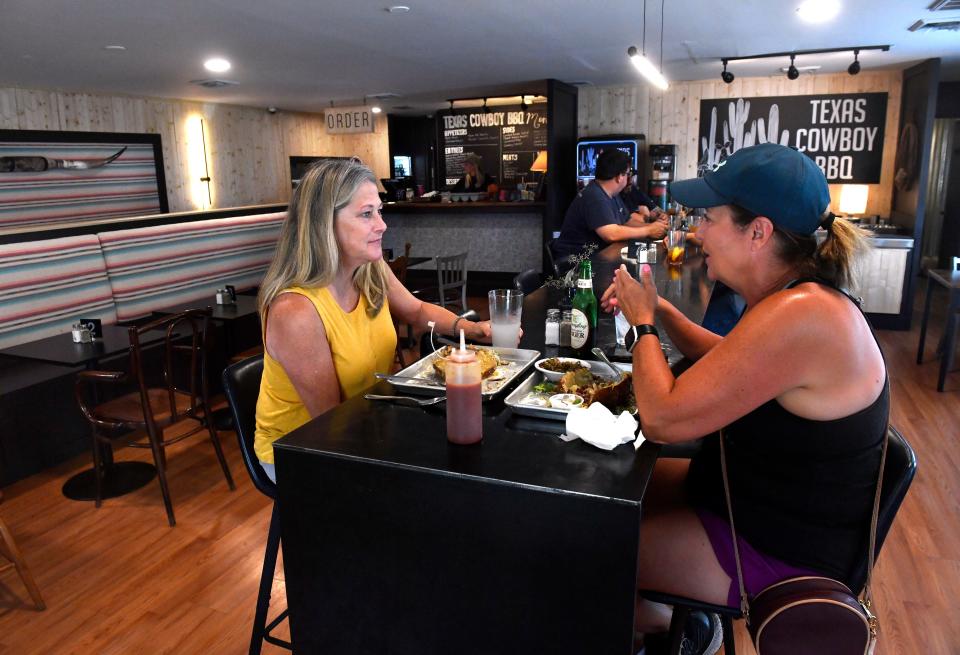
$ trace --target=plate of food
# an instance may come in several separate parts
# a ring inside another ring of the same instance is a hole
[[[537,370],[541,372],[546,380],[553,382],[558,382],[565,373],[583,368],[590,369],[590,362],[574,358],[560,357],[552,357],[537,361],[534,366]]]
[[[587,407],[596,402],[605,406],[615,414],[625,411],[635,413],[636,409],[632,386],[631,364],[617,364],[622,373],[616,377],[604,363],[583,360],[589,367],[582,367],[563,373],[557,381],[549,380],[538,370],[524,380],[505,398],[504,403],[512,408],[515,413],[525,415],[560,420],[564,420],[573,407]]]
[[[472,345],[467,347],[475,351],[481,367],[482,383],[482,395],[485,401],[498,394],[532,366],[540,355],[539,351],[526,349],[494,348],[490,346]],[[451,346],[444,346],[387,379],[395,386],[411,393],[434,395],[445,392],[445,374],[446,358],[451,352]]]

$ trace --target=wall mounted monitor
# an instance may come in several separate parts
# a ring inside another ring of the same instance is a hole
[[[595,178],[596,161],[602,151],[614,148],[619,149],[625,152],[630,156],[633,170],[639,171],[638,163],[644,140],[643,135],[633,138],[597,139],[584,139],[577,142],[576,153],[577,179],[578,187],[582,187]]]

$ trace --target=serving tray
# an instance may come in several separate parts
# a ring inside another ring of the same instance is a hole
[[[499,348],[479,345],[475,347],[496,351],[501,361],[494,374],[494,379],[484,379],[482,385],[482,397],[485,402],[495,397],[532,366],[540,358],[540,351],[527,349]],[[395,374],[400,377],[416,378],[412,380],[389,379],[391,385],[410,393],[428,395],[437,395],[445,393],[445,385],[436,374],[433,367],[433,360],[440,356],[437,350]]]
[[[535,371],[518,385],[504,400],[504,404],[510,407],[514,413],[534,417],[545,418],[554,420],[565,421],[570,410],[545,406],[531,402],[536,398],[543,398],[547,395],[535,392],[534,387],[545,379],[540,371]],[[596,375],[606,377],[610,370],[603,362],[589,360],[592,372]],[[628,374],[632,372],[632,364],[614,362],[615,366]]]

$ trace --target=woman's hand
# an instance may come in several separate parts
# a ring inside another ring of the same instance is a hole
[[[600,299],[600,305],[604,312],[617,314],[618,310],[618,303],[616,295],[616,280],[614,280],[603,293]]]
[[[458,327],[463,326],[466,337],[472,340],[489,344],[492,340],[492,330],[490,321],[473,322],[461,321]],[[456,334],[454,339],[459,341],[459,334]]]
[[[655,285],[652,279],[652,271],[649,265],[645,264],[641,267],[640,281],[635,280],[629,273],[625,265],[621,265],[619,269],[615,271],[614,280],[616,299],[616,305],[623,313],[630,325],[649,324],[654,323],[654,316],[658,301],[658,296]]]

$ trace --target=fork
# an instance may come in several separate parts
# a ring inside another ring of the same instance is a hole
[[[440,396],[432,398],[421,399],[407,396],[384,395],[372,394],[367,394],[363,397],[368,400],[378,400],[393,401],[423,407],[437,404],[445,401],[447,396]]]

